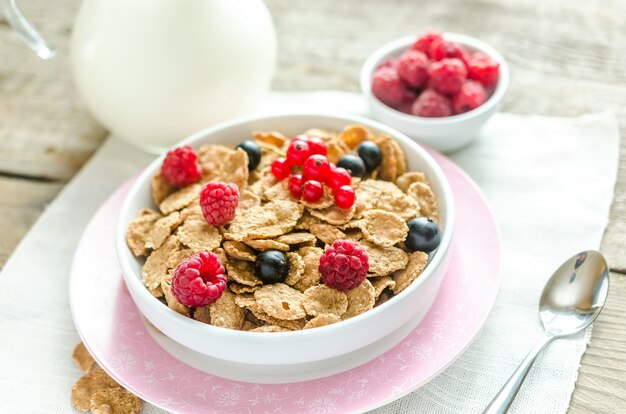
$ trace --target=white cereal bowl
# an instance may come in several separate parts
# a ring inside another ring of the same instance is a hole
[[[509,69],[502,55],[491,46],[473,37],[461,34],[451,33],[444,33],[443,37],[461,44],[470,52],[481,51],[500,63],[500,71],[498,83],[493,93],[484,104],[473,110],[462,114],[438,118],[419,117],[403,113],[384,104],[374,96],[371,90],[371,79],[376,68],[385,60],[389,58],[398,57],[415,42],[418,36],[409,36],[397,39],[384,45],[371,54],[362,66],[360,74],[360,88],[367,101],[369,110],[372,116],[381,122],[394,128],[419,142],[424,143],[442,152],[451,152],[462,148],[468,145],[476,139],[481,129],[488,120],[500,107],[509,83]]]
[[[371,347],[365,354],[371,359],[384,352],[402,340],[425,315],[436,297],[449,260],[455,213],[451,189],[441,169],[426,151],[407,137],[381,124],[361,117],[318,113],[277,115],[262,117],[239,118],[198,132],[179,143],[197,147],[210,143],[234,146],[246,139],[256,130],[278,130],[290,137],[314,127],[338,130],[349,124],[360,123],[378,134],[388,134],[398,141],[406,153],[409,170],[420,170],[425,172],[431,182],[439,204],[442,235],[441,244],[421,276],[402,292],[383,304],[363,314],[332,325],[301,331],[270,333],[258,333],[232,330],[208,325],[178,314],[151,295],[142,283],[140,273],[142,262],[132,255],[125,242],[125,232],[129,223],[141,208],[150,207],[155,208],[151,195],[150,178],[160,167],[163,157],[158,158],[143,171],[130,190],[123,204],[116,231],[116,249],[128,290],[139,309],[148,320],[172,340],[203,355],[231,363],[256,365],[258,371],[287,366],[295,367],[326,362],[334,366],[344,357],[366,347]],[[354,366],[367,361],[355,361]]]

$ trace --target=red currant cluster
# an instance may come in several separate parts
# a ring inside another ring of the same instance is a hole
[[[289,178],[288,187],[292,196],[297,199],[301,198],[312,203],[317,201],[324,195],[324,184],[333,191],[335,204],[339,207],[346,209],[353,206],[355,199],[355,193],[351,185],[352,176],[350,172],[329,162],[326,156],[327,150],[324,142],[319,138],[299,135],[292,139],[286,153],[286,158],[279,158],[272,163],[271,169],[274,176],[280,180]]]

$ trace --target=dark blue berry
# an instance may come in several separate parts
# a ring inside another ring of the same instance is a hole
[[[407,247],[411,252],[420,251],[430,253],[438,247],[441,239],[440,232],[438,225],[429,218],[425,217],[420,217],[409,220],[408,224],[409,230],[405,243]]]
[[[270,284],[282,282],[286,279],[289,271],[289,264],[286,255],[282,252],[275,250],[267,250],[259,254],[255,262],[255,275],[265,284]]]
[[[337,167],[341,167],[346,169],[351,172],[352,177],[363,177],[366,172],[366,168],[364,162],[360,157],[353,155],[348,154],[343,156],[337,163]]]
[[[377,144],[371,141],[365,141],[357,147],[357,152],[359,156],[363,161],[365,165],[367,172],[371,172],[377,168],[381,164],[382,160],[382,154]]]
[[[251,140],[246,140],[237,146],[237,148],[241,148],[247,153],[248,157],[248,166],[249,172],[253,170],[259,165],[261,158],[261,150],[258,144]]]

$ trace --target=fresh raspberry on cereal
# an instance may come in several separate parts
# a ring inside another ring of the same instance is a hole
[[[467,77],[467,69],[465,65],[461,60],[454,58],[447,58],[445,59],[431,63],[428,71],[430,79],[430,85],[439,92],[443,94],[453,95],[459,91],[464,82]]]
[[[208,224],[216,227],[225,225],[234,217],[239,199],[239,192],[237,187],[234,183],[208,182],[202,189],[200,193],[199,203],[204,217]]]
[[[226,288],[227,280],[225,273],[225,269],[217,255],[211,252],[201,252],[193,255],[179,263],[173,274],[171,284],[171,291],[175,298],[182,304],[189,307],[201,307],[206,306],[218,300]]]
[[[183,187],[194,183],[198,181],[202,174],[202,168],[198,161],[196,152],[189,146],[185,145],[174,149],[168,152],[163,162],[161,169],[161,175],[168,183],[177,187]]]
[[[358,286],[365,280],[369,266],[368,257],[362,247],[357,242],[350,240],[335,240],[331,246],[327,248],[320,258],[318,269],[325,284],[334,289],[341,291],[346,291],[354,288]]]

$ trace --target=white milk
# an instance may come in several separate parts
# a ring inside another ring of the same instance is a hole
[[[268,90],[275,66],[276,38],[274,27],[266,6],[261,0],[85,0],[75,23],[72,39],[72,65],[77,86],[94,116],[115,134],[142,147],[151,149],[167,147],[189,134],[214,123],[250,111]]]

